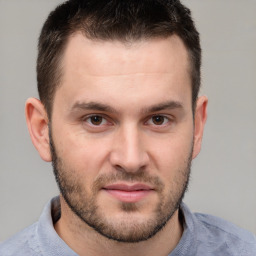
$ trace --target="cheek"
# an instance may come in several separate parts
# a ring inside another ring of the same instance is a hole
[[[160,178],[163,182],[165,186],[165,190],[164,194],[167,201],[170,197],[171,194],[174,201],[180,196],[186,185],[189,177],[191,157],[192,151],[192,143],[193,139],[188,139],[181,143],[175,143],[175,139],[165,144],[165,147],[161,147],[161,148],[157,150],[157,154],[155,154],[155,164],[158,174]]]
[[[88,184],[93,182],[105,163],[108,154],[107,151],[108,145],[106,140],[106,142],[102,139],[96,140],[98,139],[89,138],[82,135],[77,136],[73,135],[67,136],[66,134],[65,140],[61,140],[56,146],[58,150],[58,154],[62,159],[65,163],[66,167],[77,175],[81,179]]]
[[[193,136],[191,132],[186,134],[185,133],[181,134],[174,134],[162,140],[155,140],[153,144],[154,144],[154,148],[151,149],[152,155],[152,157],[158,166],[159,169],[163,171],[166,170],[170,170],[174,169],[175,170],[182,167],[186,162],[187,164],[187,160],[190,156],[192,150],[193,142]]]

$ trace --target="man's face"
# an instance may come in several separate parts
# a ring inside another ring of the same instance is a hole
[[[77,216],[104,236],[123,242],[136,242],[148,239],[160,230],[171,217],[177,209],[187,186],[193,149],[193,119],[191,97],[191,82],[187,52],[181,40],[176,35],[166,39],[157,39],[138,42],[127,45],[120,42],[90,41],[79,33],[70,38],[62,63],[63,71],[61,86],[57,90],[54,101],[51,125],[51,133],[53,162],[61,193],[67,204]]]

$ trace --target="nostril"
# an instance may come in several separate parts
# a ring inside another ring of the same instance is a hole
[[[117,176],[122,179],[127,180],[133,181],[135,177],[137,180],[140,176],[144,176],[144,174],[146,170],[146,166],[142,166],[138,168],[130,169],[123,167],[119,165],[115,165],[117,166],[114,166],[115,170],[118,172]]]
[[[121,172],[125,171],[125,169],[119,165],[115,165],[115,169],[118,171],[122,171]]]
[[[126,172],[136,172],[148,164],[148,156],[144,146],[143,136],[138,129],[137,125],[135,126],[133,122],[132,125],[129,123],[131,125],[122,125],[116,134],[112,142],[112,146],[109,157],[110,163],[115,169],[120,171],[124,170]]]

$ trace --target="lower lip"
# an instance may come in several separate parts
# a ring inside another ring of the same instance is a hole
[[[147,190],[129,191],[117,190],[105,189],[105,191],[115,198],[123,202],[125,202],[134,203],[139,201],[143,199],[153,192],[152,190]]]

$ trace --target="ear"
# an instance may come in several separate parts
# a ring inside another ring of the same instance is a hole
[[[27,126],[29,131],[32,142],[35,147],[44,161],[50,162],[51,160],[51,153],[50,149],[49,136],[48,123],[49,123],[47,114],[45,109],[41,101],[35,98],[29,98],[26,102],[25,110]]]
[[[194,158],[199,154],[201,147],[202,140],[204,128],[206,122],[207,116],[207,108],[208,100],[206,96],[202,96],[198,98],[196,107],[195,111],[194,122],[194,140],[193,151],[193,155],[192,157]]]

